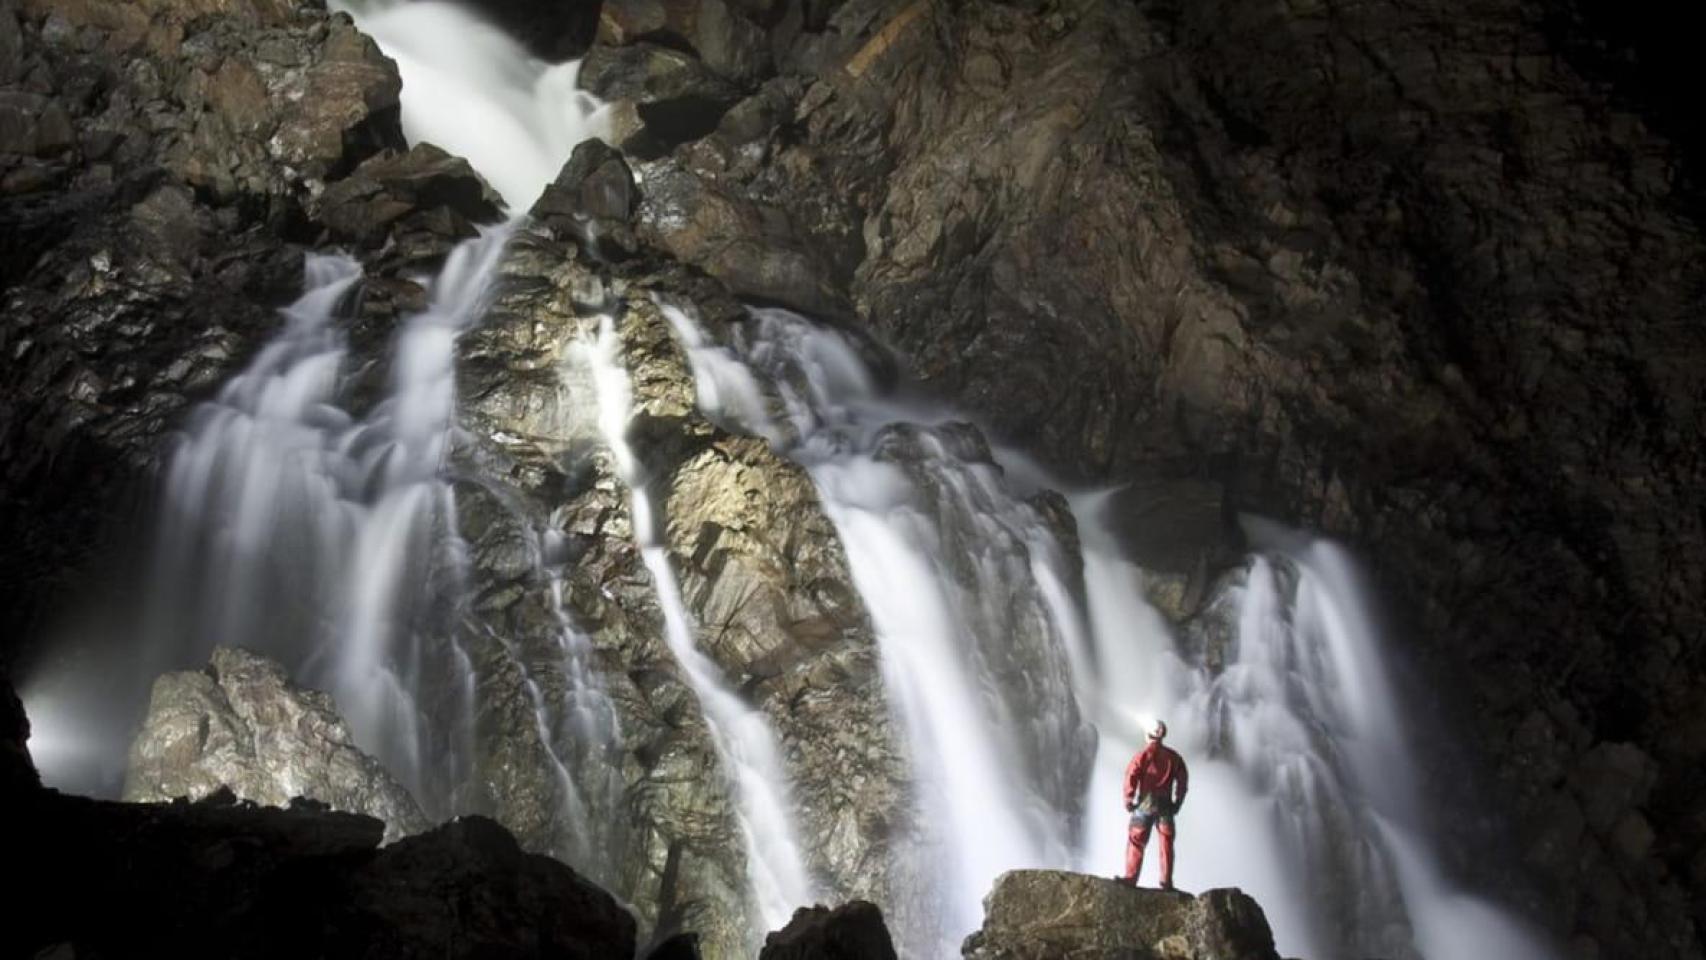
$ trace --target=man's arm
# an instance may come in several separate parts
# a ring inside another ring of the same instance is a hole
[[[1129,810],[1133,808],[1136,801],[1136,794],[1140,772],[1143,753],[1139,751],[1128,764],[1124,779],[1123,800],[1125,808]]]
[[[1175,810],[1182,806],[1188,791],[1188,768],[1182,756],[1175,753],[1177,773],[1174,782],[1175,797],[1174,802]]]

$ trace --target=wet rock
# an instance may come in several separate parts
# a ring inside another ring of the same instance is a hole
[[[751,84],[771,69],[769,39],[761,22],[771,4],[714,0],[698,0],[692,3],[668,2],[661,0],[613,0],[602,5],[598,29],[598,42],[618,46],[645,40],[692,49],[713,71],[738,84]]]
[[[799,909],[784,929],[768,934],[759,960],[893,960],[897,955],[881,912],[875,905],[865,901],[855,901],[832,909],[819,906]]]
[[[500,222],[503,218],[502,200],[462,157],[452,157],[434,145],[422,143],[403,153],[387,153],[366,159],[346,177],[328,186],[311,206],[311,215],[327,228],[330,239],[370,250],[395,242],[414,249],[434,250],[434,244],[424,244],[406,235],[426,233],[436,236],[439,257],[458,241],[476,235],[476,226]]]
[[[1175,958],[1186,960],[1277,960],[1271,930],[1259,904],[1236,889],[1216,889],[1194,896],[1185,893],[1132,888],[1118,881],[1054,871],[1028,870],[1003,873],[986,899],[984,927],[966,939],[963,954],[969,960],[1038,960],[1068,956],[1088,960],[1126,958]]]
[[[736,88],[709,70],[703,62],[685,52],[648,43],[639,43],[625,47],[594,47],[583,61],[578,81],[586,89],[604,100],[620,100],[634,103],[644,129],[622,144],[625,150],[643,157],[660,155],[676,144],[699,138],[715,129],[725,111],[741,97]]]
[[[0,59],[0,301],[7,320],[0,341],[0,485],[11,508],[0,515],[0,537],[13,546],[0,561],[0,584],[16,600],[0,612],[0,634],[21,638],[45,636],[45,618],[72,594],[85,594],[104,558],[124,555],[137,500],[175,414],[216,386],[278,322],[274,310],[298,293],[303,250],[292,242],[321,229],[307,224],[306,201],[372,154],[404,148],[396,115],[397,74],[372,43],[320,6],[256,0],[149,0],[138,2],[0,2],[0,47],[20,52]]]
[[[607,259],[622,258],[634,252],[638,244],[631,225],[638,197],[633,174],[620,153],[599,140],[588,140],[577,146],[555,181],[547,186],[531,212],[534,220],[549,228],[560,238],[577,237],[598,255]]]
[[[156,681],[148,713],[131,748],[124,792],[125,800],[162,802],[181,797],[197,799],[228,789],[239,799],[270,806],[284,806],[301,796],[338,810],[368,815],[384,821],[387,841],[424,830],[429,825],[413,798],[376,761],[357,747],[328,694],[296,687],[277,663],[247,651],[223,647],[215,650],[206,671],[165,674]]]

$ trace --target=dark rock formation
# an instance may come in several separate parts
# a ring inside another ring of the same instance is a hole
[[[258,958],[357,955],[376,958],[626,958],[635,955],[635,921],[613,898],[556,860],[525,853],[501,826],[480,817],[463,818],[381,848],[385,824],[371,817],[327,810],[323,804],[298,800],[285,809],[255,807],[221,790],[196,803],[122,804],[68,796],[39,786],[21,744],[29,724],[8,683],[0,676],[0,841],[9,887],[5,919],[0,924],[0,955],[151,956]]]
[[[759,956],[761,960],[895,960],[896,952],[880,911],[875,905],[864,901],[855,901],[833,909],[820,906],[799,909],[783,930],[770,933]]]
[[[285,806],[298,796],[322,803],[335,810],[364,814],[383,821],[387,841],[425,830],[429,824],[413,798],[375,760],[357,747],[328,694],[296,687],[277,663],[244,650],[218,647],[205,671],[165,674],[155,682],[149,712],[131,749],[123,799],[130,801],[167,801],[181,797],[195,800],[229,789],[238,799],[269,806]]]
[[[986,917],[983,928],[966,939],[963,954],[969,960],[1050,960],[1063,957],[1090,960],[1278,960],[1270,928],[1259,904],[1236,889],[1216,889],[1194,896],[1180,892],[1137,889],[1116,881],[1065,872],[1029,870],[1004,873],[985,900]]]
[[[31,880],[9,894],[4,939],[8,956],[68,945],[80,957],[163,955],[252,958],[351,955],[385,958],[565,957],[604,958],[633,956],[634,921],[613,899],[555,860],[522,852],[510,835],[492,821],[469,817],[376,850],[384,825],[370,818],[309,807],[275,810],[237,804],[225,793],[196,804],[138,805],[93,801],[36,789],[26,796],[8,795],[5,835],[8,873]]]

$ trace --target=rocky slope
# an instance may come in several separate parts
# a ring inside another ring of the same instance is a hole
[[[305,797],[339,811],[363,814],[383,821],[387,842],[424,830],[430,825],[412,796],[371,757],[358,748],[328,695],[294,686],[280,665],[248,651],[218,647],[205,671],[168,673],[155,681],[149,711],[131,748],[123,799],[135,802],[161,802],[181,798],[198,800],[225,789],[238,799],[266,806],[284,806],[297,797]]]

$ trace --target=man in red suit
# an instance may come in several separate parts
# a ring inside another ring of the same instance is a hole
[[[1182,806],[1188,787],[1188,772],[1183,757],[1163,744],[1167,729],[1165,722],[1157,721],[1150,730],[1146,747],[1130,761],[1124,779],[1124,806],[1131,814],[1124,881],[1135,887],[1151,828],[1158,829],[1161,837],[1160,862],[1160,889],[1173,890],[1172,876],[1175,830],[1174,818]]]

